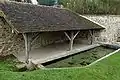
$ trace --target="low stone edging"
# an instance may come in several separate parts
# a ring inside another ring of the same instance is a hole
[[[81,68],[86,68],[91,66],[104,59],[108,58],[108,57],[113,55],[114,54],[115,54],[120,51],[120,45],[113,44],[109,44],[105,43],[107,44],[103,43],[104,44],[100,44],[103,46],[115,49],[118,49],[113,52],[99,59],[88,65],[84,67],[77,67],[65,68],[44,68],[45,70],[49,69],[47,70],[58,69],[68,69]]]

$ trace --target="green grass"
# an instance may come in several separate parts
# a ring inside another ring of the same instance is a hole
[[[120,53],[116,53],[118,54],[115,54],[106,59],[101,61],[96,64],[91,66],[92,67],[84,68],[79,68],[63,69],[52,69],[44,70],[40,69],[42,70],[37,70],[29,72],[13,72],[11,69],[13,68],[10,66],[14,65],[10,59],[9,60],[9,64],[8,61],[0,61],[0,80],[120,80]],[[9,69],[10,67],[10,71]]]

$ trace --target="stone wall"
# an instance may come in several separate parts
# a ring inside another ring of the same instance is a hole
[[[117,37],[118,35],[117,42],[120,42],[120,29],[118,29],[118,33]]]
[[[105,29],[100,31],[101,32],[96,31],[94,32],[95,40],[96,42],[100,42],[113,43],[117,42],[120,36],[119,33],[120,35],[120,29],[119,31],[120,27],[120,16],[118,15],[101,15],[103,16],[99,15],[101,16],[89,15],[85,15],[86,17],[94,21],[99,23],[99,24],[103,25]]]
[[[0,18],[0,55],[1,55],[16,54],[20,52],[20,51],[24,49],[24,41],[22,35],[14,34],[16,33],[13,34],[11,29],[8,25],[4,20],[5,19]]]

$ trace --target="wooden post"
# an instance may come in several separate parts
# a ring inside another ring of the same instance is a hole
[[[89,30],[91,38],[91,44],[93,44],[93,34],[92,30]]]
[[[28,34],[29,33],[24,33],[23,36],[24,36],[25,44],[25,62],[28,63],[29,63],[29,58],[30,46],[30,38]]]
[[[66,36],[70,41],[69,50],[72,50],[73,48],[73,46],[74,40],[79,33],[81,31],[78,31],[74,36],[74,32],[72,31],[71,30],[71,35],[69,36],[65,31],[64,33]]]
[[[73,48],[73,47],[74,35],[73,31],[72,30],[71,34],[70,38],[71,36],[70,45],[70,50],[74,49]]]

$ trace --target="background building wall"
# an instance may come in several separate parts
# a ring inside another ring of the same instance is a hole
[[[102,15],[98,16],[92,15],[87,15],[85,16],[92,20],[99,23],[99,24],[103,25],[105,29],[100,31],[101,32],[96,31],[94,32],[95,40],[97,43],[98,41],[101,42],[113,43],[117,42],[120,32],[119,28],[120,30],[120,25],[119,27],[120,23],[120,16],[118,15]]]

